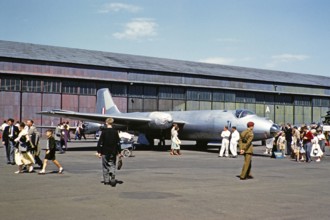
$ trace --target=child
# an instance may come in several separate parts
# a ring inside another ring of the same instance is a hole
[[[285,157],[286,157],[285,155],[286,141],[285,134],[283,131],[282,133],[279,137],[277,141],[278,150],[282,152],[282,156]]]
[[[56,159],[55,157],[56,145],[55,140],[53,136],[53,132],[52,130],[48,130],[46,131],[47,141],[47,148],[44,161],[43,163],[43,167],[41,171],[37,174],[45,174],[45,172],[48,160],[52,160],[53,162],[59,169],[58,173],[61,174],[63,173],[63,168],[60,164]]]

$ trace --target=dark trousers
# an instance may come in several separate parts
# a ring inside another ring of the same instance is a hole
[[[108,155],[102,155],[102,167],[104,183],[109,183],[111,177],[115,177],[116,165],[116,155],[110,154]]]
[[[241,173],[240,178],[248,178],[246,177],[251,176],[251,172],[252,160],[252,154],[250,153],[245,153],[244,156],[244,163],[242,168],[242,172]]]
[[[7,160],[7,162],[12,163],[16,162],[15,161],[15,145],[14,141],[8,141],[5,145],[6,154]]]

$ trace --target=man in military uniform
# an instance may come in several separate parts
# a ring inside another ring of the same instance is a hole
[[[240,180],[253,179],[253,177],[251,174],[251,165],[252,161],[253,147],[252,143],[254,136],[253,132],[254,124],[253,122],[248,122],[247,125],[248,128],[240,134],[239,146],[240,148],[240,154],[244,155],[245,161],[244,159],[244,163],[240,177]]]

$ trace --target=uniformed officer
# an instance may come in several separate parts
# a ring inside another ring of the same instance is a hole
[[[248,128],[241,133],[240,136],[239,144],[240,150],[240,154],[244,155],[244,163],[240,177],[240,180],[253,179],[253,177],[251,174],[251,165],[252,161],[253,147],[252,143],[254,135],[253,133],[254,123],[252,122],[248,122],[247,125]]]

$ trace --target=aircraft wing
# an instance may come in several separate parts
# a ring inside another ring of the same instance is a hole
[[[145,117],[141,115],[140,117],[136,116],[129,116],[125,114],[122,115],[118,114],[111,114],[103,115],[105,114],[87,113],[82,113],[73,111],[69,111],[65,110],[55,109],[56,110],[44,111],[37,113],[39,114],[46,115],[54,117],[62,117],[66,118],[77,119],[85,121],[89,121],[96,122],[104,124],[106,119],[110,117],[114,119],[114,125],[121,126],[142,126],[148,124],[152,119]]]

